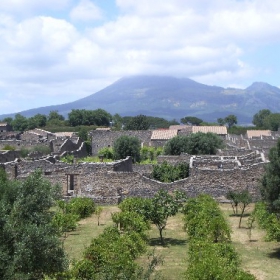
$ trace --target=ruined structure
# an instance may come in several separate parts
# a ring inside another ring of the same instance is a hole
[[[256,201],[259,197],[259,179],[262,177],[267,160],[268,149],[275,145],[279,137],[278,133],[272,133],[271,136],[264,136],[249,138],[245,136],[229,135],[225,137],[226,148],[219,151],[217,155],[213,156],[206,155],[202,156],[195,156],[184,154],[177,156],[158,156],[158,162],[168,161],[173,164],[180,162],[188,163],[190,167],[190,177],[171,183],[162,183],[149,178],[152,170],[152,165],[142,165],[132,164],[131,157],[111,163],[77,163],[69,164],[59,161],[55,154],[60,152],[69,153],[69,149],[73,153],[83,150],[83,144],[79,138],[57,138],[40,144],[49,143],[52,147],[53,155],[45,158],[29,160],[23,160],[14,159],[11,152],[9,157],[6,153],[0,154],[4,159],[0,161],[1,165],[6,171],[9,177],[13,179],[24,180],[30,173],[39,168],[46,179],[53,183],[59,183],[63,188],[63,194],[68,197],[75,196],[84,196],[92,198],[96,203],[105,204],[116,204],[123,198],[131,196],[151,197],[162,188],[168,191],[183,190],[190,198],[204,192],[218,199],[223,200],[229,190],[241,190],[248,189]],[[144,145],[151,145],[152,131],[122,131],[118,132],[106,131],[97,131],[92,134],[96,145],[93,149],[97,154],[98,149],[112,144],[114,140],[123,135],[138,136]],[[14,141],[29,142],[26,140],[8,140]],[[41,141],[37,139],[32,142]]]

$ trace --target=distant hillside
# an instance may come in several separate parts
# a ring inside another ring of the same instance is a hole
[[[91,110],[99,108],[104,109],[112,114],[118,113],[123,116],[143,114],[147,115],[179,120],[185,116],[195,116],[210,122],[215,122],[218,118],[233,114],[237,116],[239,123],[250,123],[254,114],[262,109],[269,109],[273,112],[280,112],[280,89],[265,83],[257,82],[245,89],[225,88],[205,85],[186,78],[181,79],[167,76],[133,76],[120,79],[111,85],[96,93],[89,96],[70,103],[59,105],[37,108],[21,112],[22,115],[29,117],[38,113],[47,114],[52,110],[56,110],[65,116],[73,109],[84,109]],[[15,114],[1,115],[0,119],[8,116],[12,116]]]

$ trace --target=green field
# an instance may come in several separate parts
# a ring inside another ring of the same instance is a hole
[[[246,223],[248,216],[242,220],[242,225],[240,229],[238,227],[239,218],[232,216],[232,212],[230,204],[223,204],[221,207],[232,228],[232,241],[240,255],[243,268],[253,274],[260,280],[276,280],[280,279],[280,245],[276,242],[264,242],[265,231],[259,229],[255,226],[251,233],[251,239]],[[153,225],[149,233],[149,251],[155,250],[156,254],[162,256],[164,260],[163,264],[157,269],[165,279],[182,279],[182,273],[186,270],[187,266],[188,239],[186,233],[183,229],[182,214],[178,214],[174,217],[169,218],[166,229],[164,232],[166,246],[160,246],[158,230]],[[68,233],[64,238],[64,247],[67,252],[70,259],[81,259],[84,248],[90,244],[91,239],[99,235],[105,227],[112,224],[111,217],[111,213],[119,211],[117,206],[105,206],[100,218],[100,226],[97,226],[97,217],[94,215],[86,219],[80,221],[76,231]],[[138,260],[140,263],[145,261],[148,257],[144,256]],[[252,211],[254,206],[250,205],[248,212]]]

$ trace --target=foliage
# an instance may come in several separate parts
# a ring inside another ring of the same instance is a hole
[[[179,155],[182,153],[187,153],[192,155],[205,154],[216,154],[217,149],[223,147],[223,142],[221,138],[217,135],[213,133],[205,133],[200,132],[185,136],[177,136],[167,141],[166,145],[164,147],[164,153],[168,155]]]
[[[68,115],[69,124],[72,126],[87,125],[108,126],[109,126],[110,122],[112,118],[111,114],[110,114],[106,111],[102,109],[91,110],[79,109],[72,109],[72,110]]]
[[[76,198],[72,198],[67,204],[66,207],[66,211],[67,213],[71,213],[79,216],[80,220],[81,219],[88,217],[95,212],[95,205],[94,201],[90,198],[82,197],[74,197]]]
[[[125,199],[117,206],[124,212],[134,212],[140,215],[144,218],[145,221],[149,221],[150,219],[150,214],[152,205],[152,200],[150,199],[139,197],[129,197]]]
[[[280,140],[278,140],[276,146],[270,149],[268,159],[269,157],[269,163],[266,164],[265,168],[265,172],[261,180],[261,184],[260,188],[262,199],[266,202],[268,209],[269,213],[280,213]]]
[[[78,137],[82,139],[82,141],[87,141],[88,139],[88,132],[86,128],[84,127],[79,127],[78,133]]]
[[[57,227],[60,232],[66,232],[75,230],[77,227],[77,221],[79,220],[79,216],[74,214],[68,213],[66,213],[56,212],[53,218],[52,223],[55,227]]]
[[[114,159],[114,151],[112,147],[104,147],[100,149],[98,153],[98,156],[102,156],[106,159],[112,159],[110,160]]]
[[[149,218],[153,224],[155,224],[159,231],[161,244],[164,245],[163,232],[166,226],[168,218],[172,216],[176,215],[181,208],[183,204],[186,200],[186,197],[184,193],[177,191],[176,190],[173,194],[169,194],[167,191],[161,190],[152,198],[151,202],[151,206],[149,214]]]
[[[20,150],[20,156],[23,158],[27,157],[29,153],[29,149],[24,147],[23,146]]]
[[[144,217],[136,212],[123,211],[121,212],[117,212],[112,214],[112,219],[113,221],[120,230],[126,232],[135,232],[139,233],[142,237],[143,239],[147,239],[147,236],[143,233],[150,228],[148,222],[144,220]]]
[[[96,207],[94,214],[95,213],[96,214],[98,221],[98,227],[100,224],[100,217],[103,210],[103,207],[100,206]]]
[[[59,114],[57,110],[52,110],[54,111],[50,111],[49,116],[48,114],[47,121],[49,122],[54,120],[63,121],[65,120],[64,116]]]
[[[238,206],[239,206],[241,210],[239,224],[239,229],[241,226],[241,222],[244,215],[245,210],[247,207],[252,201],[252,197],[248,190],[244,190],[239,192],[237,191],[229,191],[226,196],[227,199],[231,200],[231,204],[233,209],[233,212],[236,216],[238,213]]]
[[[138,115],[134,117],[131,117],[127,124],[126,123],[125,130],[145,130],[149,129],[150,125],[150,123],[147,117],[148,116],[142,115]]]
[[[42,178],[40,172],[36,171],[23,182],[10,181],[1,176],[0,193],[0,254],[1,259],[0,270],[0,279],[41,279],[44,275],[51,275],[54,273],[65,270],[67,266],[66,258],[60,244],[57,228],[52,225],[52,213],[48,210],[53,204],[56,189],[47,181]]]
[[[237,117],[234,115],[228,115],[228,116],[224,118],[225,125],[226,123],[229,129],[230,128],[234,125],[237,124]]]
[[[280,113],[272,113],[268,115],[264,118],[263,124],[264,122],[264,128],[269,129],[273,131],[277,131],[279,129],[280,125]]]
[[[188,200],[184,206],[182,211],[184,214],[184,226],[187,231],[189,237],[193,239],[198,239],[216,243],[230,240],[230,229],[217,203],[213,198],[208,195],[200,195],[196,198],[193,198]]]
[[[13,151],[14,151],[17,149],[13,146],[8,144],[4,146],[2,150]]]
[[[28,125],[28,121],[26,117],[25,117],[20,114],[16,114],[15,117],[11,123],[12,126],[14,131],[25,131],[27,129]]]
[[[28,129],[32,129],[40,127],[45,127],[47,122],[47,116],[46,116],[42,114],[37,114],[34,116],[29,118],[28,121]]]
[[[127,156],[131,156],[134,162],[138,162],[140,159],[140,153],[141,145],[139,139],[135,137],[132,137],[124,135],[115,140],[114,145],[113,143],[114,149],[114,155],[115,159],[123,159],[127,157]]]
[[[189,176],[189,165],[185,163],[178,163],[177,165],[173,165],[169,164],[165,161],[161,164],[157,164],[153,166],[153,170],[151,174],[151,178],[162,182],[174,182],[174,181],[186,178]]]
[[[218,118],[217,121],[217,123],[221,126],[225,125],[225,120],[222,118]]]
[[[51,148],[49,146],[41,145],[37,145],[35,146],[34,146],[32,150],[36,152],[39,152],[45,155],[47,155],[51,153]]]
[[[188,136],[183,136],[177,135],[179,136],[176,136],[167,141],[167,142],[164,147],[164,154],[169,155],[179,155],[182,153],[186,153],[186,152],[188,145]]]
[[[268,109],[263,109],[261,110],[253,116],[253,118],[252,123],[256,126],[260,128],[263,128],[265,125],[265,118],[271,114],[271,111]]]
[[[228,243],[211,243],[204,241],[198,242],[191,242],[189,247],[189,261],[188,268],[185,274],[186,279],[191,280],[213,280],[211,279],[220,280],[253,280],[256,278],[254,276],[240,269],[240,260],[237,253],[234,249],[232,245]]]
[[[216,201],[208,195],[200,195],[196,198],[193,198],[188,201],[183,208],[185,226],[189,237],[189,261],[187,270],[185,274],[186,279],[195,280],[213,279],[230,280],[251,280],[256,278],[254,276],[240,269],[240,260],[237,253],[229,242],[230,240],[230,229]]]
[[[162,154],[163,148],[159,147],[149,147],[145,146],[140,149],[140,154],[141,162],[147,160],[152,161],[156,160],[157,156],[160,156],[158,155]]]
[[[262,202],[259,202],[255,204],[255,208],[252,214],[252,215],[256,220],[258,224],[261,228],[266,230],[266,240],[269,241],[275,240],[279,242],[280,240],[280,223],[279,216],[274,213],[270,213],[267,208],[266,204]]]
[[[122,235],[116,227],[109,227],[104,230],[104,232],[92,241],[89,247],[85,250],[83,259],[75,264],[72,270],[73,279],[135,279],[134,276],[139,267],[134,260],[138,256],[146,251],[146,243],[137,232],[124,232]]]
[[[181,122],[184,124],[199,126],[203,121],[203,120],[196,117],[189,116],[185,116],[187,117],[181,118]]]
[[[72,164],[74,161],[74,155],[66,154],[68,155],[66,155],[61,158],[60,157],[60,161],[70,164]]]

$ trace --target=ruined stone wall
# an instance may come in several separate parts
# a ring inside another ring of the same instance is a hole
[[[99,150],[102,148],[107,147],[113,147],[113,144],[115,140],[121,136],[125,135],[129,136],[136,137],[141,141],[142,145],[150,146],[150,141],[152,133],[152,131],[145,130],[133,131],[106,131],[94,130],[90,132],[90,136],[92,137],[92,155],[97,155]]]
[[[174,165],[180,162],[185,162],[189,163],[192,156],[187,154],[182,154],[178,156],[176,156],[162,155],[157,157],[157,160],[159,164],[163,163],[165,161],[170,164],[172,164]]]
[[[20,157],[20,151],[0,151],[0,163],[10,162],[15,160],[15,159]]]
[[[33,148],[36,146],[45,146],[49,147],[50,146],[49,142],[30,141],[14,140],[0,140],[0,150],[2,149],[7,145],[9,145],[15,147],[16,150],[20,150],[22,148],[32,149]]]

